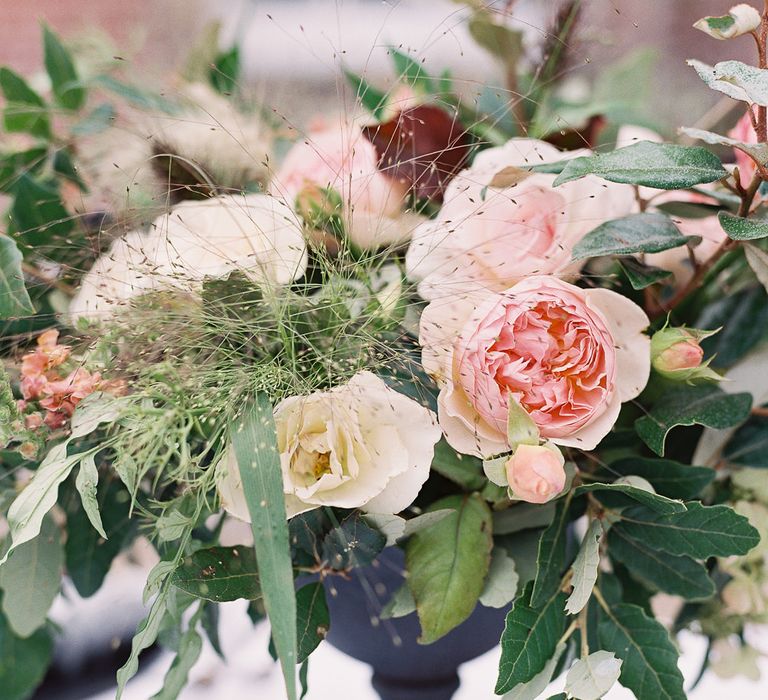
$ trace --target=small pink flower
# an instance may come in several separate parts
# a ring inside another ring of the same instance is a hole
[[[702,363],[704,353],[703,350],[696,340],[692,338],[677,343],[664,350],[654,361],[654,367],[663,371],[671,371],[696,368]]]
[[[432,301],[422,313],[420,332],[423,366],[442,386],[438,401],[440,423],[449,443],[459,452],[487,457],[510,450],[507,435],[509,395],[528,412],[544,438],[558,444],[592,450],[614,425],[622,403],[638,395],[647,382],[650,369],[649,338],[642,333],[649,321],[643,310],[627,298],[605,289],[582,289],[553,277],[537,276],[526,279],[503,292],[484,292]]]
[[[98,388],[101,378],[99,373],[92,374],[83,368],[78,368],[70,373],[66,378],[48,382],[43,389],[45,397],[39,401],[40,405],[48,411],[45,422],[49,427],[53,427],[50,422],[54,420],[49,414],[54,413],[60,415],[65,419],[71,417],[77,404],[83,399]]]
[[[753,144],[757,143],[758,139],[748,112],[746,112],[728,134],[729,137],[741,142],[749,144]],[[744,188],[748,187],[756,171],[756,166],[754,161],[745,153],[738,149],[734,149],[736,163],[739,169],[741,183]]]
[[[552,447],[521,444],[516,449],[512,456],[504,463],[509,485],[515,498],[528,502],[540,504],[549,501],[564,489],[566,478],[563,455],[557,449]]]
[[[25,427],[30,430],[35,430],[43,425],[43,416],[39,413],[33,413],[25,416]]]

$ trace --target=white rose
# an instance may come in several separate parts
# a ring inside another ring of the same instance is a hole
[[[291,397],[276,405],[274,413],[288,518],[321,506],[360,508],[366,512],[390,514],[397,513],[411,505],[428,477],[436,443],[442,436],[432,412],[392,389],[370,372],[364,371],[355,375],[347,384],[307,396]],[[250,520],[234,453],[230,450],[220,464],[218,486],[223,508],[242,520]]]
[[[548,143],[530,139],[512,139],[503,146],[481,151],[470,168],[459,172],[446,189],[443,206],[435,219],[415,229],[406,257],[408,278],[417,283],[420,295],[429,301],[462,292],[483,290],[500,291],[531,275],[551,274],[569,278],[582,266],[571,261],[573,247],[588,232],[608,220],[628,215],[633,208],[634,196],[631,187],[605,182],[591,175],[553,188],[554,175],[528,172],[525,167],[590,154],[586,151],[562,153]]]
[[[307,265],[307,252],[300,222],[290,208],[275,198],[260,193],[242,196],[223,196],[205,200],[184,202],[155,220],[147,234],[133,232],[118,240],[107,253],[97,260],[85,276],[69,308],[70,318],[98,320],[111,316],[116,306],[149,291],[170,287],[196,293],[205,276],[219,277],[239,269],[255,282],[262,284],[287,284],[303,275]]]

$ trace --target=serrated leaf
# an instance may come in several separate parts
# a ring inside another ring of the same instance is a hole
[[[536,607],[541,605],[553,596],[558,589],[565,564],[566,552],[568,516],[570,501],[570,496],[558,501],[552,522],[541,535],[538,546],[537,563],[537,571],[531,597],[531,604]]]
[[[3,700],[28,700],[43,679],[51,660],[53,651],[53,641],[47,629],[40,629],[26,639],[21,638],[14,634],[6,619],[0,613],[0,657],[3,661],[0,665],[0,684]]]
[[[174,571],[171,577],[172,584],[193,596],[216,602],[227,602],[240,599],[253,600],[261,598],[261,591],[255,553],[253,548],[241,546],[233,547],[214,547],[198,550],[186,557]]]
[[[768,254],[760,248],[755,245],[745,242],[744,247],[745,256],[749,265],[764,288],[768,291]]]
[[[658,213],[642,213],[606,222],[586,234],[574,247],[572,253],[572,260],[611,255],[627,255],[633,253],[654,253],[686,245],[691,237],[684,236],[668,216]]]
[[[722,429],[737,425],[745,420],[749,416],[752,402],[751,395],[747,393],[727,394],[714,385],[697,385],[693,386],[678,386],[658,399],[647,415],[640,418],[634,424],[639,436],[656,454],[663,456],[666,436],[675,426],[703,425],[712,428]]]
[[[565,609],[567,613],[574,615],[581,611],[588,602],[597,579],[600,559],[599,550],[599,543],[603,533],[602,523],[595,518],[590,524],[586,532],[579,551],[572,566],[573,574],[571,581],[573,585],[573,589],[567,600]]]
[[[0,570],[0,586],[3,590],[2,608],[9,625],[19,637],[26,638],[45,624],[48,612],[60,588],[63,559],[63,552],[60,540],[60,529],[50,517],[44,519],[39,535],[18,548],[14,555]]]
[[[722,210],[718,215],[721,226],[732,240],[743,241],[754,240],[768,237],[768,220],[760,219],[749,219],[736,216]]]
[[[296,602],[281,469],[277,446],[272,407],[266,395],[260,393],[255,398],[254,403],[247,407],[242,419],[232,427],[230,434],[243,486],[244,494],[250,516],[262,592],[272,631],[272,635],[281,664],[289,700],[297,700],[295,669],[297,658]]]
[[[25,284],[22,268],[23,258],[14,240],[8,236],[0,234],[0,319],[6,319],[19,316],[34,314],[35,310]]]
[[[684,503],[647,491],[629,483],[614,483],[608,484],[595,483],[578,486],[574,491],[574,496],[579,496],[587,493],[610,494],[621,494],[659,513],[673,513],[685,511],[686,507]]]
[[[760,541],[760,535],[745,517],[738,514],[730,507],[723,505],[705,506],[697,502],[690,502],[686,512],[669,515],[662,515],[641,507],[630,509],[622,512],[622,530],[629,536],[641,541],[646,545],[674,555],[687,555],[699,559],[716,556],[744,555]]]
[[[529,682],[542,671],[555,653],[556,648],[565,627],[565,615],[563,611],[565,600],[565,593],[557,592],[537,608],[530,603],[533,587],[529,584],[522,595],[516,601],[512,609],[507,616],[504,631],[501,638],[501,657],[499,665],[499,674],[494,692],[501,694],[508,692],[519,684]]]
[[[517,592],[519,579],[514,561],[501,546],[493,548],[490,565],[484,588],[479,598],[479,602],[486,607],[502,608],[513,600]]]
[[[653,589],[682,597],[688,600],[706,600],[715,593],[715,586],[705,567],[688,556],[673,556],[647,545],[644,541],[633,538],[624,531],[620,522],[609,530],[608,538],[609,554],[615,559],[625,565],[632,574]]]
[[[693,67],[708,87],[723,93],[735,99],[757,105],[768,106],[768,70],[745,64],[739,61],[732,60],[719,62],[713,67],[696,60],[688,60],[688,64]]]
[[[473,611],[481,594],[489,567],[492,544],[491,515],[487,506],[477,494],[465,496],[449,496],[434,503],[429,510],[454,509],[453,513],[427,529],[415,534],[409,541],[406,548],[406,564],[409,574],[408,583],[415,599],[422,631],[419,642],[425,644],[435,641],[464,621]]]
[[[538,700],[552,679],[559,662],[567,647],[566,643],[560,643],[556,647],[552,657],[541,671],[528,681],[515,686],[507,693],[503,696],[502,700]]]
[[[592,174],[613,182],[641,185],[661,189],[684,189],[696,185],[715,181],[727,176],[727,172],[714,154],[703,148],[641,141],[632,145],[607,153],[567,160],[563,169],[554,182],[555,186]]]
[[[657,492],[673,499],[692,499],[699,495],[702,490],[714,480],[716,472],[708,467],[695,466],[684,464],[670,460],[645,458],[641,457],[629,457],[611,463],[607,469],[609,473],[625,476],[630,475],[637,475],[648,480]]]
[[[303,663],[317,647],[326,636],[330,625],[330,620],[323,583],[314,583],[302,587],[296,592],[297,612],[298,650],[299,663]]]
[[[86,98],[86,91],[80,81],[70,54],[57,37],[47,26],[43,24],[44,63],[50,79],[55,99],[59,104],[67,109],[74,110],[80,109],[84,105]]]
[[[612,653],[600,650],[576,661],[569,670],[566,677],[566,693],[576,700],[598,700],[610,690],[619,678],[622,662]]]
[[[663,625],[650,617],[638,606],[621,603],[611,607],[601,617],[598,629],[600,644],[623,661],[619,679],[622,685],[633,691],[637,697],[659,700],[685,700],[686,696],[683,687],[683,678],[677,666],[678,653]]]

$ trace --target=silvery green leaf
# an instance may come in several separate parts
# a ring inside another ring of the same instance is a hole
[[[486,477],[495,485],[505,487],[509,485],[506,473],[505,465],[508,457],[504,456],[483,460],[483,471]]]
[[[386,538],[386,546],[393,546],[405,534],[406,520],[400,516],[384,514],[366,513],[363,518],[369,525],[383,534]]]
[[[747,241],[761,239],[768,237],[768,220],[764,219],[753,219],[736,216],[724,211],[719,211],[718,218],[723,229],[732,240]]]
[[[753,158],[763,164],[768,163],[768,144],[760,143],[746,143],[712,132],[695,128],[682,127],[680,132],[692,138],[697,139],[709,144],[728,146],[740,150]]]
[[[416,611],[416,604],[412,593],[407,583],[403,583],[395,592],[387,603],[383,608],[379,616],[383,619],[397,618],[404,617],[413,613]]]
[[[734,99],[762,106],[768,106],[768,70],[762,69],[733,60],[720,62],[713,67],[696,60],[690,60],[686,62],[693,67],[708,87],[723,93]]]
[[[576,700],[599,700],[615,684],[619,677],[622,663],[613,653],[601,650],[590,654],[585,658],[579,659],[567,672],[565,690],[568,695]]]
[[[517,592],[519,579],[515,566],[515,562],[502,547],[494,547],[489,570],[484,589],[480,595],[479,602],[486,607],[499,608],[503,607],[513,600]]]
[[[590,524],[585,535],[580,549],[572,566],[573,574],[573,589],[566,603],[565,611],[573,615],[579,613],[588,602],[597,578],[600,559],[599,554],[599,544],[603,531],[601,522],[595,518]]]
[[[75,484],[80,495],[84,511],[93,526],[104,540],[108,539],[106,532],[104,530],[99,510],[97,498],[98,474],[98,470],[96,466],[94,454],[89,453],[81,460]]]
[[[514,449],[520,444],[538,445],[539,441],[539,430],[535,423],[527,411],[510,394],[509,401],[507,428],[507,435],[510,446]]]
[[[551,680],[557,665],[566,648],[566,643],[559,643],[555,649],[554,654],[541,671],[528,681],[515,686],[507,693],[503,696],[502,700],[538,700],[542,695]]]
[[[100,424],[114,422],[119,416],[122,403],[120,399],[103,392],[94,392],[81,401],[75,410],[71,423],[71,434],[70,439],[82,437],[93,432]]]
[[[655,489],[648,480],[640,476],[631,474],[616,479],[613,483],[618,485],[623,484],[633,487],[652,494],[656,493]]]

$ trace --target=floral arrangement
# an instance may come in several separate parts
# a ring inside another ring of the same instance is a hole
[[[535,699],[563,672],[563,697],[595,700],[619,682],[641,698],[686,698],[674,634],[690,628],[711,640],[702,671],[757,673],[749,630],[768,616],[766,443],[768,117],[768,15],[744,3],[695,25],[713,39],[757,42],[757,64],[689,62],[694,72],[729,104],[710,131],[684,127],[676,144],[659,136],[634,96],[611,89],[622,83],[642,84],[648,60],[634,56],[597,78],[592,95],[573,102],[563,48],[576,40],[580,2],[564,2],[546,45],[531,53],[504,13],[467,2],[471,35],[504,67],[510,84],[473,100],[406,51],[390,49],[397,80],[385,91],[347,70],[355,111],[318,120],[307,133],[287,128],[252,103],[238,80],[239,52],[218,50],[215,36],[198,47],[173,97],[138,88],[113,64],[90,60],[43,28],[46,76],[33,84],[9,68],[0,69],[4,105],[0,184],[7,210],[0,246],[3,371],[0,388],[1,498],[7,533],[0,568],[2,653],[0,683],[11,700],[29,697],[50,663],[56,628],[46,619],[66,573],[82,597],[97,592],[114,559],[143,535],[158,553],[143,594],[149,607],[118,677],[118,697],[137,670],[140,652],[162,639],[178,654],[157,697],[176,698],[200,652],[204,634],[216,645],[216,607],[243,598],[254,620],[267,615],[288,698],[297,698],[310,655],[333,624],[323,585],[373,563],[387,546],[405,550],[406,584],[389,600],[376,601],[380,618],[418,614],[423,645],[435,642],[469,618],[478,605],[507,609],[496,694]],[[221,541],[231,522],[245,522],[235,547]],[[658,614],[661,600],[674,609],[671,621]]]

